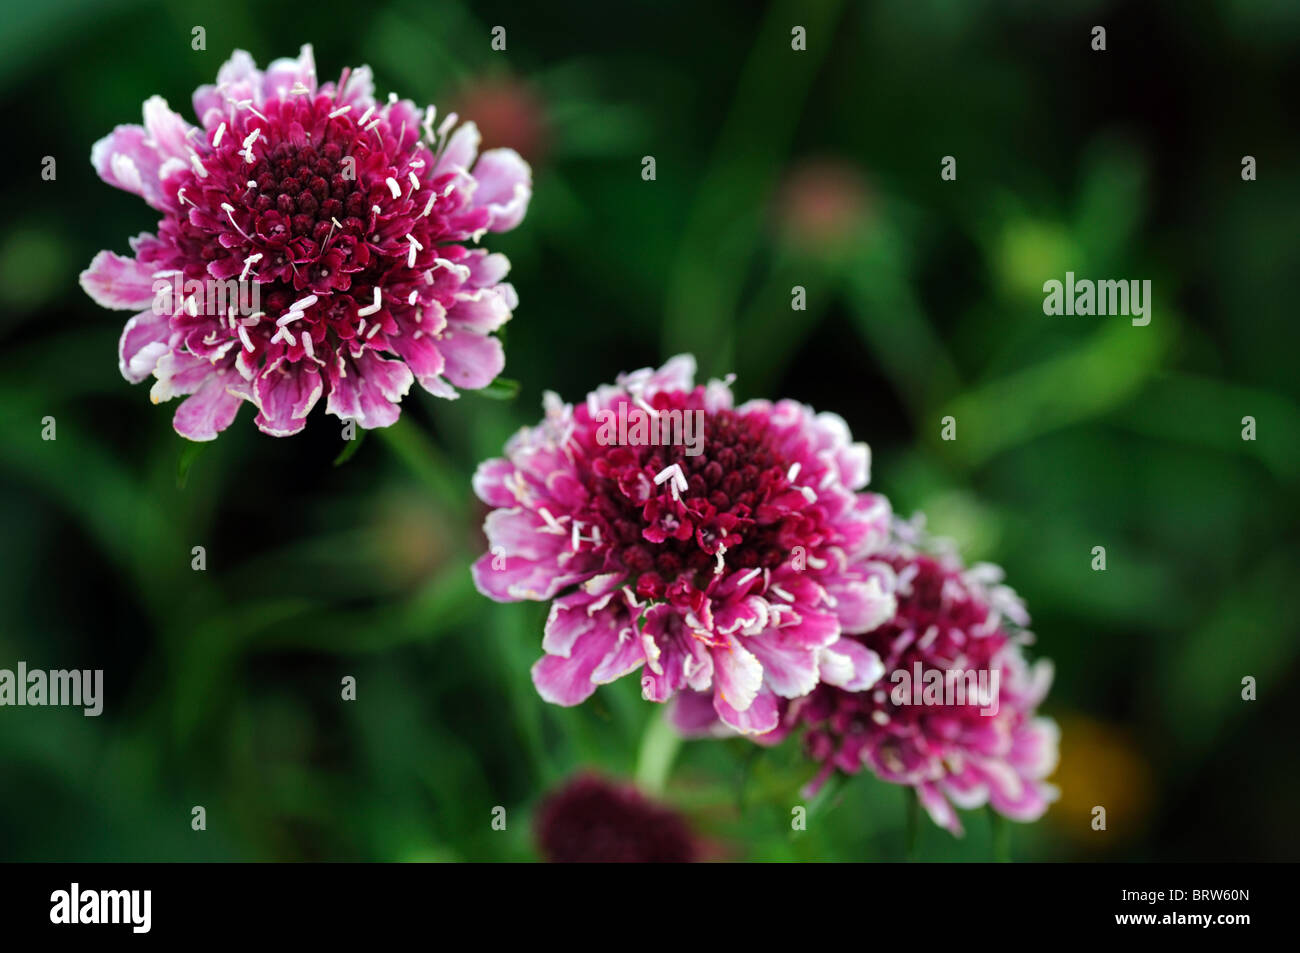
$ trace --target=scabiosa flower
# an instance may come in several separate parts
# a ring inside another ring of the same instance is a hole
[[[414,381],[441,398],[486,385],[503,369],[503,349],[492,333],[508,319],[517,301],[505,256],[466,246],[487,232],[511,230],[523,218],[531,195],[530,168],[512,149],[478,153],[478,132],[471,122],[452,133],[454,114],[435,127],[436,114],[392,95],[378,103],[369,67],[343,71],[338,82],[318,85],[311,47],[304,46],[298,59],[278,59],[264,72],[241,50],[219,70],[217,84],[199,87],[192,100],[200,124],[193,127],[156,95],[144,104],[144,126],[121,125],[92,149],[92,163],[105,182],[141,196],[163,216],[157,232],[132,239],[133,258],[102,251],[80,278],[87,293],[103,306],[140,312],[128,321],[120,342],[120,368],[130,382],[154,375],[153,402],[189,394],[175,412],[174,429],[192,440],[210,440],[231,423],[244,400],[258,408],[257,427],[280,437],[300,431],[311,408],[324,396],[328,412],[367,428],[391,425],[401,413],[398,404]],[[254,283],[259,307],[245,314],[191,291],[197,283]]]
[[[612,862],[673,863],[693,862],[699,858],[701,851],[685,820],[675,811],[652,802],[630,785],[618,785],[591,774],[582,774],[548,796],[539,808],[534,824],[536,840],[543,858],[553,863],[574,862],[608,863]]]
[[[472,568],[479,591],[498,601],[552,601],[543,642],[544,656],[532,670],[541,697],[560,705],[577,705],[604,684],[642,667],[642,696],[660,703],[682,690],[707,692],[721,721],[742,733],[770,732],[778,724],[778,698],[798,698],[824,681],[854,692],[872,685],[881,672],[880,659],[867,647],[840,635],[871,630],[893,614],[892,569],[868,558],[888,540],[890,508],[883,496],[860,492],[869,480],[869,450],[852,440],[844,420],[791,401],[753,401],[735,408],[728,381],[694,386],[695,359],[679,355],[658,370],[642,369],[598,389],[576,408],[547,393],[545,422],[518,432],[506,445],[506,457],[481,464],[474,478],[475,491],[493,509],[484,523],[490,549]],[[651,424],[671,433],[674,419],[687,441],[647,442]]]
[[[810,787],[813,791],[836,769],[853,775],[865,765],[883,780],[912,786],[934,822],[960,836],[962,827],[953,805],[967,809],[987,805],[1015,821],[1037,820],[1057,794],[1044,780],[1057,766],[1058,731],[1054,722],[1035,714],[1050,685],[1053,670],[1046,659],[1029,666],[1021,650],[1033,637],[1023,628],[1029,621],[1022,602],[1002,581],[1002,570],[986,563],[966,568],[948,546],[924,539],[917,525],[898,524],[898,536],[886,557],[896,574],[897,611],[892,619],[865,635],[852,637],[881,657],[887,672],[873,690],[852,694],[827,685],[784,707],[781,727],[758,740],[775,744],[799,726],[806,726],[805,745],[810,757],[824,766]]]

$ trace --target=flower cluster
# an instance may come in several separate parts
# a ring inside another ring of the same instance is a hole
[[[337,83],[318,84],[310,46],[298,58],[277,60],[263,72],[240,50],[192,98],[199,125],[191,125],[155,95],[144,104],[144,124],[120,126],[92,148],[92,164],[105,182],[140,196],[163,217],[156,232],[132,239],[132,258],[102,251],[80,278],[89,296],[105,307],[135,311],[120,341],[120,371],[132,383],[154,376],[153,402],[188,395],[175,412],[174,429],[192,440],[210,440],[231,423],[244,400],[254,405],[260,430],[279,437],[300,431],[310,410],[323,396],[328,412],[367,428],[391,425],[413,381],[441,398],[488,385],[504,366],[503,350],[493,332],[509,319],[517,301],[504,256],[468,246],[486,233],[510,230],[522,220],[531,196],[531,170],[512,149],[478,151],[478,130],[449,116],[435,128],[436,114],[392,95],[380,103],[368,67],[343,72]],[[256,308],[241,309],[210,288],[254,284]]]
[[[885,498],[867,491],[870,455],[841,419],[790,401],[734,404],[728,380],[695,385],[693,358],[679,355],[661,368],[627,373],[574,407],[547,393],[545,420],[511,437],[504,457],[480,465],[473,487],[491,510],[484,524],[490,550],[472,567],[479,590],[497,601],[551,602],[534,683],[545,700],[566,706],[581,703],[601,685],[640,669],[644,698],[671,702],[673,723],[686,735],[742,733],[770,745],[801,729],[809,756],[822,767],[813,789],[834,769],[853,774],[866,767],[885,780],[913,787],[936,822],[959,834],[961,827],[951,803],[968,808],[986,803],[1015,820],[1039,817],[1055,793],[1043,780],[1056,766],[1056,727],[1035,713],[1052,679],[1048,662],[1029,667],[1020,648],[1030,640],[1024,607],[991,565],[966,569],[954,553],[926,538],[918,526],[895,521]]]

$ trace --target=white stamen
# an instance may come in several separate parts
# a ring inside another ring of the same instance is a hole
[[[390,176],[385,181],[394,199],[400,198],[401,194],[401,189],[395,178]]]
[[[332,111],[328,114],[328,118],[336,118],[349,112],[352,107],[350,105],[346,105]]]
[[[414,268],[416,258],[417,250],[423,250],[424,246],[417,241],[409,232],[405,237],[410,244],[408,251],[408,268]]]
[[[226,130],[226,123],[222,122],[219,126],[214,136],[212,144],[213,148],[219,147]]]
[[[240,280],[246,280],[252,265],[263,258],[262,253],[258,252],[249,255],[244,261],[244,267],[241,273]]]
[[[251,240],[250,236],[245,233],[234,218],[234,207],[228,203],[222,203],[221,207],[227,214],[232,224],[239,233],[245,238]]]
[[[204,167],[197,154],[191,153],[191,164],[198,175],[202,178],[206,178],[208,175],[206,168]]]
[[[423,216],[428,216],[433,209],[437,196],[436,194],[431,194],[424,210],[421,214]]]
[[[418,298],[418,291],[412,290],[409,295],[407,301],[408,299],[408,305],[414,306]]]
[[[382,308],[382,302],[381,289],[377,286],[374,291],[374,297],[372,305],[358,309],[357,313],[358,317],[366,317],[376,313]]]
[[[243,140],[242,147],[240,152],[245,158],[246,164],[253,164],[255,160],[252,150],[252,146],[256,141],[261,133],[260,127],[255,127],[251,133]]]
[[[235,105],[238,108],[246,108],[265,122],[268,121],[266,117],[252,105],[253,101],[252,99],[236,101]]]
[[[680,493],[688,489],[688,483],[679,463],[673,463],[659,472],[654,478],[655,485],[659,486],[671,479],[670,490],[674,499],[680,499]]]
[[[358,125],[364,126],[367,121],[371,116],[376,108],[374,104],[371,104],[358,120]]]
[[[244,348],[251,353],[254,349],[254,346],[248,334],[246,327],[241,322],[236,330]]]
[[[417,191],[420,186],[419,180],[414,171],[410,171],[408,174],[408,178],[412,186],[412,192]]]

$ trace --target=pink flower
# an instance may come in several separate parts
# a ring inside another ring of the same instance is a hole
[[[834,769],[854,775],[865,765],[883,780],[913,786],[934,822],[960,836],[963,829],[953,806],[970,809],[987,804],[1010,819],[1029,822],[1040,817],[1057,793],[1045,779],[1056,767],[1058,731],[1054,722],[1035,714],[1050,685],[1053,670],[1045,659],[1028,666],[1020,647],[1033,639],[1022,627],[1029,622],[1018,596],[1001,583],[1002,571],[986,563],[966,569],[952,552],[926,553],[913,544],[921,538],[913,526],[899,525],[900,539],[892,546],[887,560],[896,572],[898,609],[892,620],[855,640],[884,659],[886,675],[872,691],[853,693],[826,686],[783,707],[781,727],[758,740],[776,744],[799,726],[806,727],[805,748],[824,769],[810,786],[814,791]]]
[[[369,67],[344,72],[338,82],[318,86],[311,48],[305,45],[297,59],[276,60],[264,73],[240,50],[219,70],[217,85],[199,87],[193,98],[200,125],[192,126],[155,95],[144,104],[144,126],[121,125],[92,148],[92,163],[105,182],[143,197],[162,217],[157,232],[132,239],[133,258],[102,251],[80,278],[87,293],[104,307],[135,311],[120,339],[120,370],[133,383],[154,375],[153,402],[188,394],[174,415],[175,430],[193,440],[211,440],[232,422],[243,400],[258,408],[257,426],[278,437],[300,431],[310,410],[324,396],[328,412],[367,428],[391,425],[413,381],[441,398],[487,385],[504,367],[503,347],[491,333],[508,320],[517,301],[504,256],[465,246],[490,231],[508,231],[523,219],[531,194],[530,167],[511,149],[478,152],[478,131],[468,122],[448,137],[455,115],[434,128],[435,115],[393,95],[377,103]]]
[[[843,420],[790,401],[753,401],[735,408],[727,381],[694,386],[694,358],[679,355],[659,370],[641,369],[597,390],[575,409],[548,393],[543,424],[519,431],[506,445],[506,458],[483,462],[473,479],[477,494],[493,508],[484,525],[491,550],[472,567],[479,591],[498,601],[551,601],[541,659],[532,670],[541,697],[558,705],[578,705],[603,684],[642,668],[643,697],[661,703],[680,691],[707,692],[722,723],[747,734],[771,731],[778,723],[778,699],[804,696],[823,681],[855,692],[872,685],[881,672],[880,660],[870,649],[841,635],[872,630],[893,613],[892,569],[869,558],[888,538],[890,507],[882,496],[860,492],[868,482],[869,450],[852,439]]]

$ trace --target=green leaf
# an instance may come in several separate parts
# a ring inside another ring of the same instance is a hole
[[[485,387],[475,392],[479,395],[492,399],[503,400],[513,400],[518,396],[520,389],[520,381],[502,377],[498,377]]]
[[[333,462],[333,467],[338,467],[349,461],[353,457],[360,447],[365,438],[366,431],[362,428],[352,440],[346,441],[344,447]]]
[[[195,460],[208,447],[208,442],[185,441],[178,461],[177,478],[177,489],[184,489],[187,483],[190,470]]]

